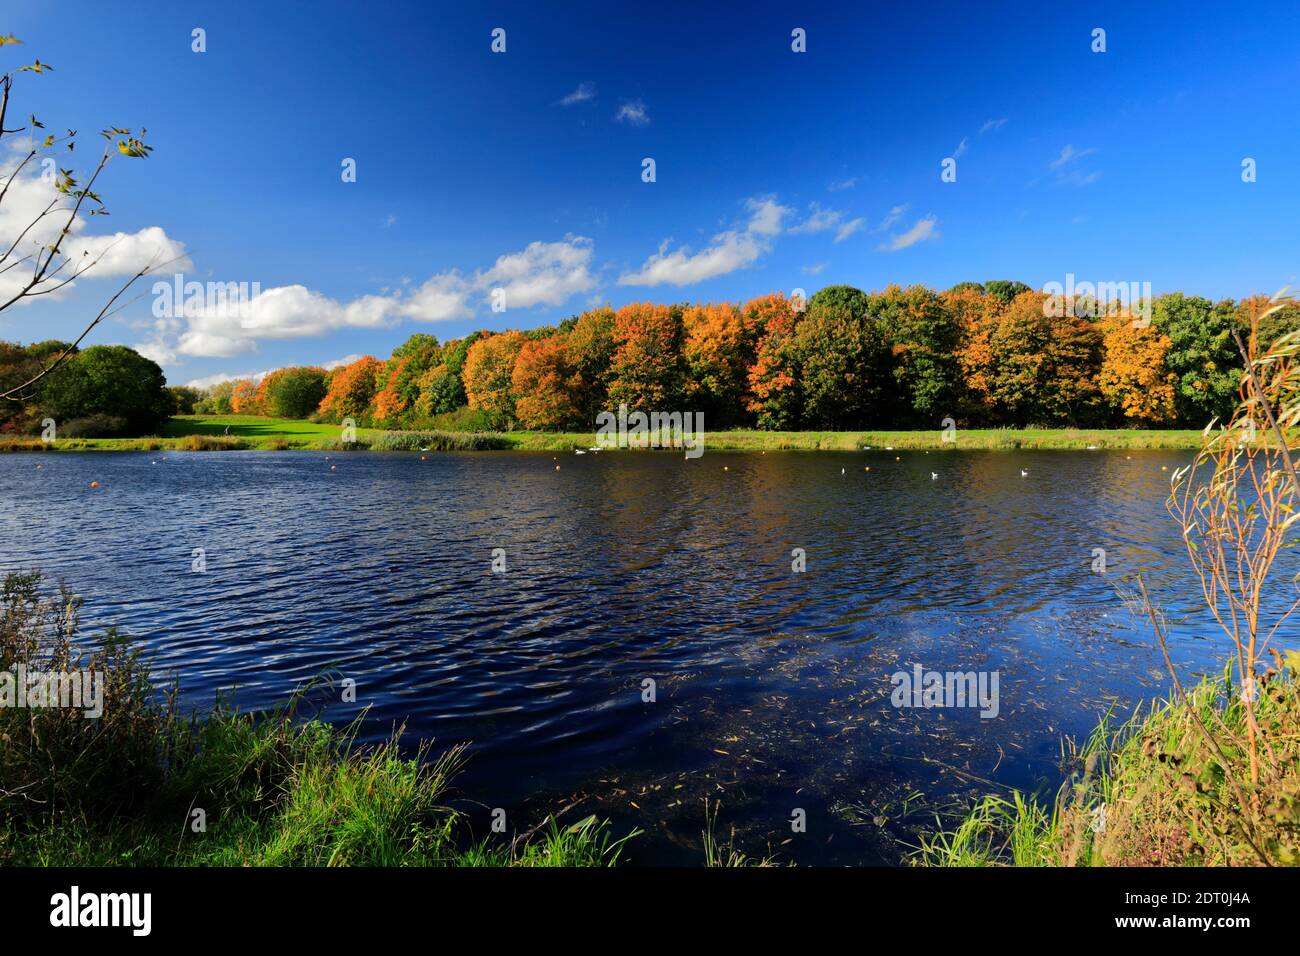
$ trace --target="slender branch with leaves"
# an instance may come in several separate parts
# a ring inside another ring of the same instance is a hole
[[[0,75],[0,152],[20,134],[27,133],[27,142],[13,170],[0,175],[0,207],[6,201],[19,177],[38,160],[50,170],[55,194],[13,238],[0,237],[0,278],[13,271],[22,277],[15,283],[6,283],[0,294],[0,313],[31,298],[58,292],[95,268],[113,247],[112,243],[95,254],[83,249],[81,256],[70,255],[66,248],[82,217],[109,214],[95,187],[106,166],[115,155],[145,160],[154,149],[144,140],[148,130],[112,126],[99,132],[106,145],[83,186],[72,169],[59,167],[48,153],[57,150],[70,158],[77,145],[77,130],[68,129],[63,135],[44,132],[46,125],[30,113],[26,125],[7,126],[15,80],[25,73],[44,75],[54,68],[38,59]],[[0,398],[22,402],[30,397],[30,388],[62,364],[98,324],[131,303],[119,301],[137,280],[167,264],[159,252],[130,277],[89,321],[73,344],[42,362],[38,371],[26,381],[0,393]],[[0,36],[0,48],[21,43],[13,34]]]

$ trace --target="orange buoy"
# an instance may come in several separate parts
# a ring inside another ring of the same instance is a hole
[[[335,471],[337,466],[332,464],[330,470],[333,471]]]
[[[98,481],[93,481],[89,484],[91,488],[97,488],[100,486]]]
[[[558,464],[555,465],[555,470],[560,470],[561,466]]]

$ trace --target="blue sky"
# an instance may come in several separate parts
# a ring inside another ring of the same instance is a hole
[[[95,148],[87,133],[110,124],[149,127],[150,160],[114,160],[102,184],[112,215],[87,222],[84,234],[126,232],[115,258],[159,244],[187,255],[186,279],[259,283],[264,297],[247,316],[156,319],[149,293],[93,333],[90,342],[132,344],[158,359],[174,383],[372,354],[383,357],[415,330],[453,338],[476,328],[536,327],[601,302],[719,300],[846,282],[870,290],[895,281],[945,287],[965,279],[1133,281],[1220,297],[1273,291],[1296,280],[1300,189],[1295,108],[1300,81],[1296,4],[1086,3],[733,4],[727,14],[698,4],[374,3],[61,3],[7,0],[0,27],[26,42],[0,51],[5,70],[38,56],[56,72],[19,78],[14,110],[82,131],[81,161]],[[119,282],[111,260],[101,279],[82,278],[70,293],[0,313],[0,337],[20,341],[73,336]],[[807,53],[791,51],[793,28],[807,30]],[[1241,182],[1243,158],[1256,160],[1258,182]],[[957,182],[941,182],[941,162],[956,158]],[[1091,52],[1093,28],[1106,29],[1106,53]],[[490,51],[495,27],[506,29],[506,53]],[[490,310],[493,288],[506,289],[506,312]],[[193,28],[206,30],[206,53],[191,51]],[[357,182],[342,182],[341,162],[356,159]],[[643,158],[655,159],[657,182],[642,183]]]

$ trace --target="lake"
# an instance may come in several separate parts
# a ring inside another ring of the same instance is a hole
[[[436,750],[468,740],[472,759],[457,785],[477,833],[488,833],[490,808],[505,807],[511,830],[526,830],[552,810],[596,814],[647,831],[626,849],[631,863],[699,863],[704,797],[721,802],[720,828],[748,852],[800,863],[891,863],[938,809],[1001,785],[1056,790],[1061,736],[1087,734],[1106,710],[1165,693],[1169,680],[1150,631],[1126,609],[1115,587],[1139,570],[1173,621],[1175,656],[1192,671],[1217,669],[1229,648],[1203,611],[1175,523],[1163,510],[1171,471],[1191,457],[1185,452],[708,453],[694,461],[669,452],[404,454],[288,452],[0,455],[1,569],[40,567],[84,596],[87,629],[116,624],[146,644],[160,685],[178,679],[185,702],[204,707],[222,690],[245,709],[272,706],[321,673],[356,680],[356,703],[340,701],[340,689],[314,688],[307,709],[344,724],[369,707],[360,738],[377,742],[403,722],[410,740],[432,737]],[[975,707],[895,707],[893,674],[924,670],[998,674],[998,715],[985,719]],[[795,809],[804,811],[807,832],[791,832]],[[1104,549],[1108,573],[1095,572],[1096,548]]]

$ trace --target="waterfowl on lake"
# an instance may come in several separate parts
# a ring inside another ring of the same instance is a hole
[[[1023,478],[1028,477],[1029,474],[1028,471],[1022,468],[1020,471],[1020,476]]]

